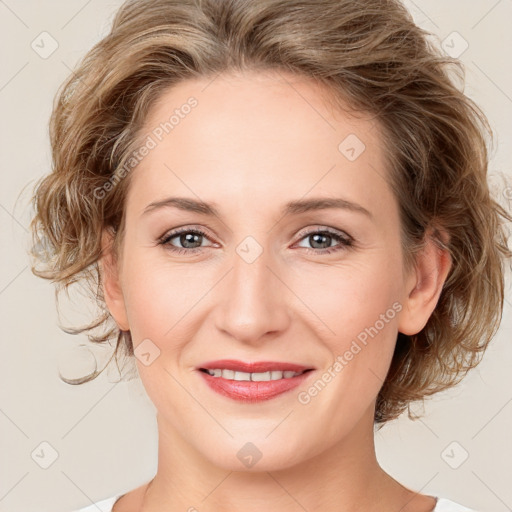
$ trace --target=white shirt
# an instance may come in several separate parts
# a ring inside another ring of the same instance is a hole
[[[77,512],[112,512],[113,505],[123,494],[119,494],[78,510]],[[438,498],[436,506],[433,512],[477,512],[473,510],[456,503],[447,499],[442,498]]]

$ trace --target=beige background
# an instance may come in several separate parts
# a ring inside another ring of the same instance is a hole
[[[115,384],[115,371],[83,386],[68,386],[57,378],[58,367],[87,366],[87,360],[71,354],[86,338],[67,335],[58,328],[52,285],[31,275],[27,257],[30,188],[22,189],[49,171],[50,160],[47,127],[54,93],[81,56],[107,32],[119,0],[64,1],[0,0],[2,59],[0,74],[2,185],[0,189],[0,219],[2,247],[0,254],[1,367],[0,428],[1,435],[0,512],[65,512],[132,488],[152,478],[156,467],[156,428],[153,409],[138,380]],[[404,484],[426,493],[448,497],[481,511],[512,511],[512,395],[511,292],[507,283],[507,300],[502,328],[479,368],[469,375],[462,385],[426,404],[424,418],[413,423],[404,417],[390,424],[376,435],[378,454],[383,466]],[[485,109],[498,138],[491,166],[491,181],[500,201],[510,209],[512,201],[512,188],[506,189],[497,176],[501,173],[512,175],[512,70],[510,65],[512,0],[418,0],[406,2],[417,22],[459,53],[469,44],[460,57],[467,66],[467,93]],[[50,56],[40,53],[52,50],[52,38],[59,46]],[[58,458],[45,470],[41,466],[52,462],[52,454]]]

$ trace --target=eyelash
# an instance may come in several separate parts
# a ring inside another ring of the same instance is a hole
[[[348,235],[341,235],[340,233],[324,228],[320,228],[303,233],[299,241],[315,234],[326,234],[328,235],[340,243],[340,246],[323,249],[316,249],[304,248],[311,254],[329,254],[350,248],[354,246],[354,239]],[[172,246],[169,242],[174,238],[183,233],[191,233],[199,235],[209,239],[206,232],[199,228],[192,229],[188,227],[180,228],[165,234],[158,241],[159,245],[166,246],[167,249],[178,255],[185,254],[194,254],[201,251],[202,247],[192,248],[180,248]]]

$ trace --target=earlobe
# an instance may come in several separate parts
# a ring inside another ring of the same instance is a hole
[[[417,254],[415,267],[411,272],[410,278],[406,284],[404,305],[398,327],[399,332],[408,335],[416,334],[422,330],[428,321],[437,304],[452,264],[451,257],[448,250],[440,247],[436,243],[429,232],[426,236],[426,242],[424,248]],[[447,234],[443,234],[443,243],[446,247]]]
[[[114,236],[108,229],[104,229],[101,236],[102,255],[98,262],[100,271],[101,281],[105,301],[108,309],[120,329],[125,331],[129,330],[129,326],[126,312],[125,303],[120,281],[119,274],[118,262],[113,249],[113,242]]]

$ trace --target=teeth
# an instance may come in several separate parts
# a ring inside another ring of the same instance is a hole
[[[267,371],[269,372],[259,373],[252,373],[251,376],[251,380],[254,381],[267,381],[271,380],[271,373],[273,372]]]
[[[255,373],[242,372],[223,369],[207,369],[208,374],[214,377],[221,377],[228,380],[247,381],[264,381],[279,380],[285,378],[292,378],[301,374],[304,372],[282,371],[271,371]]]
[[[236,371],[235,373],[234,371],[234,375],[233,379],[239,381],[247,381],[251,380],[251,373],[241,372]]]
[[[234,380],[235,372],[231,370],[222,370],[222,377],[226,379]]]

